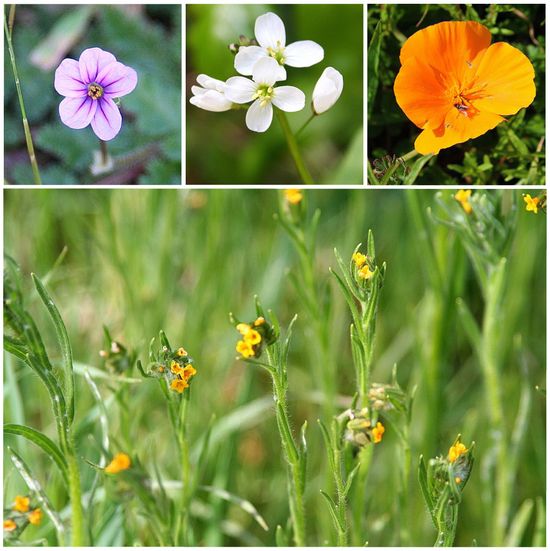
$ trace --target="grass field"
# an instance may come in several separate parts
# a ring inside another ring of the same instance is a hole
[[[4,369],[4,539],[6,544],[167,545],[434,545],[545,545],[546,434],[545,427],[546,212],[527,212],[520,192],[508,190],[478,191],[459,204],[452,191],[329,190],[290,195],[275,191],[67,190],[11,190],[4,194],[4,250],[21,268],[20,294],[12,262],[6,263],[4,298],[5,344]],[[236,330],[229,321],[229,312],[261,332],[261,341],[247,361],[237,360],[236,342],[250,338],[247,327]],[[171,389],[173,361],[189,364],[189,355],[197,372],[181,394]],[[30,496],[30,507],[44,512],[41,523],[31,526],[25,512],[13,512],[15,496]],[[427,497],[436,527],[432,524],[418,479],[419,456],[428,464]],[[60,323],[48,297],[56,304],[67,331],[73,361]],[[285,363],[285,337],[294,314],[296,318]],[[272,344],[270,331],[279,319],[282,336]],[[454,446],[458,459],[449,453],[459,434],[468,451]],[[358,243],[368,259],[350,261]],[[45,343],[45,351],[39,348],[31,319]],[[26,320],[18,331],[14,315]],[[255,311],[255,294],[265,311]],[[50,393],[37,374],[49,381]]]

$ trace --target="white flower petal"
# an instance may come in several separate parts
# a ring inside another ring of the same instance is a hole
[[[313,103],[313,108],[316,114],[320,114],[323,113],[332,107],[341,95],[343,88],[343,77],[339,71],[331,67],[327,67],[324,71],[314,87],[312,99]]]
[[[241,104],[249,102],[253,100],[257,87],[255,83],[244,77],[231,77],[226,81],[224,94],[226,98],[233,102]]]
[[[273,116],[273,109],[270,102],[267,102],[262,108],[260,100],[256,100],[249,108],[246,115],[246,125],[251,131],[258,132],[265,132],[271,124]]]
[[[280,109],[287,112],[294,112],[302,110],[305,105],[305,94],[299,89],[293,86],[282,86],[274,89],[272,101],[273,104]]]
[[[265,49],[258,46],[249,46],[247,47],[240,47],[238,52],[235,57],[234,66],[238,73],[245,75],[252,75],[254,66],[261,58],[269,56]]]
[[[284,47],[286,43],[286,36],[284,24],[280,18],[280,17],[273,13],[269,12],[257,18],[255,24],[255,37],[259,44],[264,48],[275,48]]]
[[[192,94],[196,96],[200,95],[205,94],[208,90],[199,86],[192,85],[191,90]]]
[[[286,71],[273,57],[266,57],[261,59],[254,65],[252,79],[258,84],[263,84],[271,86],[276,82],[286,79]]]
[[[202,109],[213,112],[221,112],[230,110],[232,107],[232,102],[226,98],[223,94],[215,90],[209,90],[199,89],[204,91],[203,92],[190,98],[190,103]]]
[[[294,67],[309,67],[321,61],[324,57],[324,51],[322,47],[315,42],[308,40],[291,43],[285,48],[284,52],[285,64]]]
[[[204,88],[213,90],[217,90],[219,93],[224,91],[225,84],[222,80],[215,79],[204,74],[199,74],[197,77],[197,82]]]

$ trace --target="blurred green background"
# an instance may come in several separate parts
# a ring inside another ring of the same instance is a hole
[[[430,25],[445,21],[473,20],[487,26],[492,34],[492,43],[504,41],[521,50],[530,60],[534,67],[537,93],[533,103],[492,130],[477,138],[442,150],[428,161],[425,157],[415,184],[452,185],[545,184],[545,4],[498,4],[486,5],[422,4],[414,5],[382,4],[368,6],[369,75],[368,112],[368,159],[373,166],[383,171],[393,156],[401,156],[414,149],[414,141],[421,131],[408,119],[395,100],[393,84],[400,67],[399,54],[404,41],[417,31]],[[406,175],[400,168],[390,183],[401,184]]]
[[[285,24],[287,44],[301,40],[314,40],[324,48],[325,56],[320,63],[308,68],[287,68],[287,79],[284,84],[299,87],[306,94],[306,107],[300,112],[287,114],[291,128],[296,132],[311,114],[310,102],[313,89],[324,68],[331,66],[340,71],[344,79],[344,89],[338,101],[330,110],[313,120],[299,138],[299,146],[316,183],[333,184],[362,184],[363,144],[362,137],[363,103],[363,11],[362,5],[312,5],[298,4],[268,5],[187,5],[186,143],[186,164],[187,182],[191,184],[290,184],[298,182],[298,176],[280,127],[276,119],[265,133],[253,133],[245,127],[245,110],[215,113],[202,110],[188,103],[197,75],[203,73],[223,81],[238,74],[234,68],[234,56],[228,49],[229,44],[237,42],[241,34],[253,39],[255,19],[270,10],[279,15]]]
[[[137,350],[144,361],[149,340],[163,328],[174,345],[183,345],[194,358],[198,372],[192,387],[189,436],[193,445],[202,437],[213,412],[220,427],[207,460],[204,483],[218,486],[251,501],[270,525],[266,533],[243,511],[206,495],[200,503],[209,520],[193,512],[193,525],[202,545],[275,545],[274,528],[287,522],[286,476],[274,417],[270,382],[264,373],[235,359],[236,330],[228,323],[228,311],[245,320],[254,318],[253,294],[259,293],[265,308],[273,308],[284,325],[298,312],[289,361],[289,401],[294,427],[309,419],[307,507],[310,541],[321,544],[332,525],[319,489],[332,489],[330,481],[320,473],[327,459],[316,420],[322,413],[314,373],[307,316],[286,273],[297,271],[298,258],[288,238],[272,216],[277,210],[276,190],[11,190],[5,191],[4,249],[22,265],[28,307],[35,316],[54,359],[59,357],[51,326],[29,279],[31,270],[45,279],[69,330],[76,363],[100,367],[98,352],[103,346],[102,324],[108,325],[114,338]],[[374,231],[378,262],[388,262],[378,316],[373,381],[389,383],[395,362],[400,384],[409,391],[418,384],[412,416],[412,466],[407,522],[414,545],[432,545],[436,537],[417,485],[415,468],[419,455],[445,454],[460,431],[465,442],[476,441],[476,464],[460,505],[457,545],[486,544],[490,537],[481,489],[490,441],[488,415],[480,367],[456,314],[454,297],[462,296],[479,322],[484,303],[471,265],[454,232],[436,223],[424,228],[432,237],[445,274],[450,274],[453,297],[449,307],[446,348],[442,353],[440,395],[443,406],[437,418],[428,419],[425,355],[440,329],[431,316],[435,299],[423,253],[424,234],[416,225],[408,205],[414,195],[422,207],[438,211],[433,190],[318,190],[305,192],[309,217],[317,207],[321,213],[315,265],[318,282],[329,282],[334,313],[330,335],[337,354],[338,394],[350,397],[354,387],[347,307],[327,268],[336,266],[333,247],[348,259],[358,242],[366,242],[369,227]],[[522,381],[545,388],[546,217],[525,212],[519,191],[487,191],[519,204],[519,213],[508,262],[508,284],[503,297],[505,314],[499,322],[500,345],[505,364],[500,380],[509,428],[513,428]],[[125,424],[111,396],[119,381],[95,378],[107,408],[111,436],[117,446],[139,456],[149,468],[156,461],[164,477],[178,479],[179,471],[162,394],[154,380],[132,385],[127,409],[130,420]],[[398,437],[388,429],[381,444],[376,447],[368,485],[367,508],[370,545],[391,545],[397,542]],[[545,397],[533,390],[531,409],[512,488],[513,511],[527,498],[544,495],[546,464]],[[5,354],[4,421],[25,423],[55,434],[46,393],[38,378],[12,357]],[[111,490],[109,499],[96,506],[92,530],[97,545],[153,545],[151,532],[134,508]],[[77,377],[77,428],[79,453],[91,461],[97,461],[99,436],[98,409],[82,376]],[[6,442],[21,452],[57,507],[65,501],[45,456],[23,442],[7,436]],[[11,499],[26,488],[9,461],[5,461],[5,495]],[[514,336],[521,334],[527,369],[522,371],[513,351]],[[52,537],[51,525],[46,521],[40,528],[32,528],[25,537]],[[83,463],[84,487],[89,488],[95,472]],[[441,193],[443,199],[460,211],[449,190]],[[240,530],[224,533],[227,518]],[[524,543],[532,542],[533,523],[529,523]],[[63,260],[51,270],[65,246],[69,250]],[[435,426],[435,439],[428,436],[427,425]]]
[[[43,183],[64,185],[85,184],[112,185],[139,184],[179,184],[181,180],[181,7],[177,5],[67,5],[17,5],[13,35],[13,41],[18,71]],[[55,70],[64,57],[78,59],[82,51],[90,47],[99,47],[114,54],[118,61],[135,69],[138,74],[138,84],[134,92],[120,99],[123,123],[120,133],[108,143],[108,148],[115,161],[114,171],[94,178],[89,171],[94,151],[99,149],[99,141],[90,127],[80,130],[73,130],[64,125],[59,118],[58,107],[63,98],[53,88]],[[7,184],[34,184],[30,167],[12,69],[5,40],[4,71],[4,178]]]

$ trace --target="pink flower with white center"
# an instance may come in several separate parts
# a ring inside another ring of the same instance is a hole
[[[114,138],[121,129],[122,121],[122,116],[113,99],[127,95],[136,87],[138,78],[135,70],[117,61],[114,55],[99,48],[91,48],[83,51],[78,61],[71,59],[64,59],[56,70],[55,75],[54,86],[57,92],[65,97],[59,105],[59,112],[62,122],[69,127],[75,129],[81,129],[91,124],[93,130],[97,137],[104,141],[108,141]]]
[[[286,72],[283,65],[302,68],[312,66],[324,59],[324,49],[314,41],[308,40],[298,41],[286,46],[286,31],[283,21],[274,13],[269,12],[258,17],[255,23],[255,36],[259,46],[252,46],[240,47],[234,62],[235,69],[242,75],[252,75],[255,64],[262,58],[270,57],[276,60],[283,70],[286,79]]]

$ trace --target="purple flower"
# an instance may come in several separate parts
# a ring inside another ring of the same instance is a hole
[[[122,122],[122,116],[113,98],[121,97],[133,91],[136,86],[138,77],[135,70],[122,64],[110,53],[97,48],[90,48],[82,52],[78,61],[71,59],[64,59],[56,70],[55,75],[54,86],[57,92],[65,97],[59,105],[59,112],[62,122],[69,127],[75,129],[85,128],[90,122],[94,132],[101,140],[106,141],[113,139],[120,130]]]

